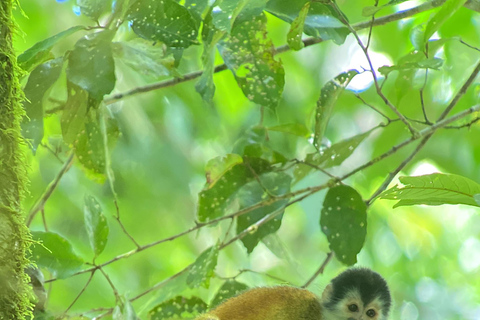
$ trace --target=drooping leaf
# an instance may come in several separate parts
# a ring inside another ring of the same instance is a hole
[[[22,133],[25,138],[31,141],[32,145],[32,149],[34,154],[43,137],[44,132],[43,127],[43,100],[49,88],[55,83],[59,76],[62,69],[63,62],[63,58],[57,58],[57,59],[49,61],[36,67],[31,73],[26,84],[24,91],[27,100],[24,103],[24,107],[27,117],[23,118],[22,127]]]
[[[320,223],[322,232],[326,235],[329,242],[330,249],[334,252],[337,259],[347,265],[354,265],[357,261],[357,255],[362,248],[365,241],[367,224],[366,215],[367,206],[356,190],[348,186],[340,185],[329,189],[326,195],[321,212],[321,216]]]
[[[284,124],[270,127],[266,128],[270,131],[273,131],[282,132],[290,134],[301,137],[308,137],[312,134],[311,133],[307,127],[305,125],[297,123],[286,123],[288,124]]]
[[[106,245],[108,237],[109,232],[109,228],[101,207],[97,200],[92,195],[86,195],[84,199],[84,216],[85,224],[90,243],[94,253],[95,258],[102,253]]]
[[[253,102],[271,108],[275,108],[280,100],[284,85],[284,70],[281,62],[274,59],[274,49],[272,41],[266,37],[266,17],[263,13],[258,16],[254,17],[250,20],[243,21],[234,25],[230,36],[223,39],[219,42],[218,47],[221,55],[227,66],[233,73],[238,84],[247,98]]]
[[[52,232],[32,231],[32,236],[33,240],[42,243],[40,244],[34,244],[32,247],[31,259],[37,266],[46,268],[51,272],[55,274],[57,278],[65,278],[80,270],[83,264],[83,259],[75,253],[71,244],[64,238],[58,234]]]
[[[197,44],[198,27],[195,20],[187,9],[173,0],[164,0],[160,1],[154,0],[142,0],[134,3],[130,8],[127,19],[131,21],[132,29],[137,35],[145,39],[153,41],[159,41],[164,43],[168,46],[186,48],[193,44]]]
[[[128,66],[134,70],[140,73],[157,78],[163,76],[167,76],[173,73],[175,74],[174,69],[175,60],[172,54],[168,55],[165,52],[165,47],[161,45],[155,45],[140,39],[136,39],[128,42],[114,42],[112,48],[114,57],[119,59]]]
[[[235,280],[227,280],[219,289],[214,297],[210,303],[210,309],[214,308],[215,307],[224,301],[239,294],[240,293],[248,289],[248,286],[242,283]]]
[[[348,85],[354,76],[358,74],[358,71],[354,70],[349,70],[349,71],[341,74],[325,84],[322,88],[320,94],[317,104],[315,115],[314,145],[318,148],[320,147],[324,133],[328,124],[332,112],[338,98]]]
[[[68,144],[75,144],[83,134],[87,113],[88,97],[88,93],[84,90],[72,83],[68,82],[67,87],[68,98],[63,111],[61,119],[61,126],[63,139]]]
[[[199,221],[204,222],[217,218],[225,214],[228,208],[233,202],[235,193],[244,185],[255,178],[252,172],[252,170],[258,175],[271,170],[271,166],[267,161],[260,159],[250,158],[247,165],[233,155],[222,160],[216,160],[210,163],[220,168],[214,170],[214,175],[208,178],[206,187],[199,193],[199,197],[197,213]],[[223,171],[224,173],[220,176]]]
[[[194,317],[201,313],[205,312],[207,309],[207,304],[201,299],[197,297],[193,296],[191,298],[187,298],[182,296],[177,296],[177,297],[162,303],[156,306],[151,310],[150,310],[148,315],[148,319],[153,320],[157,320],[182,319]]]
[[[78,31],[87,29],[83,26],[74,26],[53,36],[39,42],[18,56],[17,62],[21,68],[28,71],[36,65],[44,61],[44,60],[49,54],[51,49],[57,42],[70,35]]]
[[[468,0],[447,0],[436,14],[432,16],[430,20],[429,20],[425,29],[424,38],[423,42],[426,43],[436,31],[438,31],[440,27],[464,5]]]
[[[311,165],[324,169],[340,165],[354,152],[357,147],[372,131],[369,131],[364,133],[348,138],[337,143],[326,149],[322,149],[320,153],[318,152],[307,154],[304,162],[309,164],[300,163],[294,167],[294,179],[295,183],[301,180],[309,174],[312,170],[316,170]]]
[[[81,13],[85,15],[95,21],[97,21],[103,13],[105,13],[111,6],[111,0],[76,0],[77,5],[80,9]]]
[[[218,253],[219,251],[218,246],[212,246],[201,253],[200,255],[193,264],[189,271],[187,278],[187,285],[191,288],[195,288],[201,285],[208,289],[210,283],[210,279],[214,274],[214,270],[217,264]]]
[[[133,306],[127,298],[122,298],[120,303],[117,304],[113,311],[112,318],[115,320],[136,320],[140,319],[137,316]]]
[[[384,75],[388,75],[390,72],[398,70],[421,69],[431,69],[438,70],[443,64],[443,60],[438,58],[430,58],[428,59],[423,59],[419,61],[402,63],[404,64],[400,65],[388,66],[383,66],[378,69],[379,72]]]
[[[287,42],[290,48],[294,50],[299,50],[303,48],[304,44],[302,40],[302,36],[306,17],[310,8],[310,2],[306,2],[299,13],[299,15],[292,21],[290,29],[287,35]]]
[[[434,173],[433,174],[418,176],[406,176],[398,178],[404,187],[395,186],[385,191],[378,196],[382,199],[398,200],[394,207],[423,204],[428,205],[457,204],[462,204],[474,206],[480,206],[475,199],[475,195],[480,193],[480,185],[472,180],[462,176],[451,174]]]
[[[240,216],[237,219],[237,234],[242,232],[269,214],[280,212],[273,219],[258,227],[248,234],[241,238],[242,242],[247,249],[248,254],[252,252],[262,238],[277,231],[280,227],[284,209],[289,199],[284,199],[273,202],[269,205],[263,206]],[[240,209],[248,208],[265,200],[272,196],[275,197],[282,196],[290,192],[291,177],[283,172],[270,172],[257,176],[261,183],[261,185],[256,179],[246,184],[238,191],[237,196],[240,205]]]
[[[110,30],[105,30],[85,37],[79,40],[75,45],[74,49],[68,55],[67,77],[69,81],[75,84],[86,91],[95,99],[102,100],[104,95],[110,93],[114,88],[116,79],[114,69],[114,61],[111,48],[111,41],[115,33]]]

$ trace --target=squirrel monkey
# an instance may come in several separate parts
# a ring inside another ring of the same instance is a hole
[[[391,304],[391,296],[386,282],[378,273],[366,268],[352,268],[345,271],[332,280],[325,289],[320,299],[308,290],[288,286],[266,287],[254,288],[228,300],[206,314],[200,316],[195,320],[387,320]]]

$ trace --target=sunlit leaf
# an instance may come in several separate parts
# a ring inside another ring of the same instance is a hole
[[[223,157],[218,157],[210,160],[207,164],[205,169],[205,173],[207,181],[210,187],[214,185],[221,177],[235,166],[243,163],[242,157],[236,154],[228,154]]]
[[[195,20],[187,9],[173,0],[164,0],[160,1],[154,0],[142,0],[134,3],[130,8],[128,18],[131,22],[131,27],[136,34],[144,39],[163,42],[168,46],[185,48],[197,43],[196,39],[198,34],[197,25]]]
[[[304,44],[302,41],[302,36],[306,17],[310,8],[310,2],[307,2],[302,8],[298,16],[292,21],[290,29],[287,35],[287,42],[290,48],[294,50],[299,50],[303,48]]]
[[[272,41],[267,38],[266,29],[266,16],[262,13],[261,15],[240,23],[236,23],[229,37],[221,40],[218,45],[220,53],[226,64],[233,73],[238,84],[247,98],[251,101],[266,107],[275,108],[279,102],[283,91],[284,83],[284,70],[281,62],[274,59],[274,49]]]
[[[25,138],[31,141],[34,154],[43,137],[44,132],[43,123],[44,110],[43,109],[43,100],[51,86],[57,81],[63,66],[63,58],[58,58],[40,65],[31,72],[24,90],[25,95],[27,100],[24,103],[24,107],[27,117],[23,118],[22,127],[22,133]]]
[[[319,148],[325,131],[329,121],[332,112],[338,98],[348,85],[354,76],[358,74],[358,71],[354,70],[350,70],[350,71],[340,74],[332,80],[327,82],[322,88],[320,94],[317,104],[315,115],[315,120],[314,145]]]
[[[70,242],[58,234],[52,232],[32,231],[32,239],[42,244],[34,244],[32,247],[31,259],[37,266],[45,268],[56,275],[57,278],[65,278],[80,270],[83,264],[83,259],[75,253]]]
[[[114,69],[114,61],[111,48],[111,42],[114,32],[107,30],[87,36],[79,40],[75,45],[74,49],[68,55],[67,77],[69,81],[75,84],[89,93],[94,98],[98,100],[102,100],[104,95],[110,93],[114,88],[116,79]]]
[[[94,252],[95,257],[102,253],[106,245],[109,232],[109,228],[101,207],[97,200],[91,195],[86,195],[84,199],[84,216],[85,224],[90,243],[91,246]]]
[[[284,124],[276,126],[266,128],[270,131],[275,131],[282,132],[290,134],[301,137],[309,137],[311,134],[310,130],[304,125],[303,124],[295,123],[287,123],[289,124]]]
[[[213,246],[201,253],[193,264],[189,271],[187,278],[187,285],[191,288],[195,288],[201,285],[208,289],[210,283],[210,279],[214,274],[214,270],[217,264],[218,252],[218,246]]]
[[[249,288],[248,287],[248,286],[242,283],[235,280],[227,280],[219,289],[210,303],[210,309],[214,308],[215,307],[224,301],[239,294]]]
[[[432,36],[450,17],[454,15],[456,11],[462,7],[468,0],[447,0],[442,6],[438,12],[429,20],[425,29],[424,40],[423,39],[424,45]]]
[[[53,36],[39,42],[18,56],[17,62],[22,69],[26,70],[30,70],[34,66],[44,61],[45,57],[48,56],[51,49],[57,42],[70,35],[78,31],[87,29],[83,26],[74,26]]]
[[[194,317],[199,314],[205,312],[207,308],[207,304],[201,299],[197,297],[193,296],[189,298],[179,296],[162,303],[156,306],[150,311],[148,315],[148,319],[155,320],[183,319],[188,318]]]
[[[320,224],[322,232],[326,235],[329,242],[330,249],[334,252],[337,259],[347,265],[354,265],[357,261],[357,255],[362,248],[365,241],[367,224],[366,215],[367,206],[358,192],[350,186],[340,185],[329,189],[326,195],[321,212]]]
[[[283,215],[284,208],[289,199],[283,199],[261,207],[239,216],[237,219],[237,234],[241,233],[249,227],[268,215],[280,211],[274,218],[259,227],[255,227],[252,231],[241,239],[246,248],[248,253],[251,253],[261,239],[270,234],[275,232],[280,228]],[[254,180],[244,185],[237,194],[237,196],[241,209],[250,207],[272,197],[282,196],[290,192],[291,177],[283,172],[271,172],[258,176],[259,181]]]
[[[474,206],[480,206],[474,196],[480,193],[480,185],[474,181],[462,176],[451,174],[434,173],[429,175],[415,176],[408,177],[408,176],[398,178],[404,187],[395,186],[385,191],[378,196],[382,199],[398,200],[394,207],[414,205],[422,204],[427,205],[457,204],[462,204]]]

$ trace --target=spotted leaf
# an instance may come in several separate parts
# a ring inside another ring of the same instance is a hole
[[[207,288],[209,287],[210,279],[214,274],[214,270],[217,264],[218,252],[218,246],[213,246],[203,251],[193,264],[189,271],[186,281],[187,281],[187,285],[191,288],[197,287],[201,285]]]
[[[199,314],[205,312],[207,308],[207,304],[201,299],[197,297],[193,296],[189,298],[178,296],[154,307],[148,314],[148,319],[153,320],[181,319],[194,317]]]
[[[212,300],[210,304],[210,308],[214,308],[215,307],[224,301],[239,294],[240,293],[248,289],[248,286],[235,280],[227,280],[219,289],[216,294]]]
[[[97,200],[92,195],[86,195],[84,199],[84,216],[85,224],[90,244],[94,252],[95,257],[102,253],[106,245],[109,232],[109,228],[101,207]]]

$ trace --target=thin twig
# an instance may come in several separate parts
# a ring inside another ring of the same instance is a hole
[[[87,288],[93,278],[94,274],[95,274],[95,270],[93,271],[92,271],[89,278],[84,286],[79,293],[75,298],[73,301],[67,308],[64,312],[63,314],[65,315],[78,300],[80,297],[84,292]]]
[[[323,274],[326,267],[333,257],[334,253],[333,252],[329,252],[323,262],[319,268],[309,279],[302,287],[303,288],[307,288],[319,275]]]
[[[359,94],[355,93],[354,92],[355,97],[359,99],[365,105],[369,107],[385,118],[386,118],[387,121],[390,122],[393,120],[377,108],[374,106],[366,102]]]

